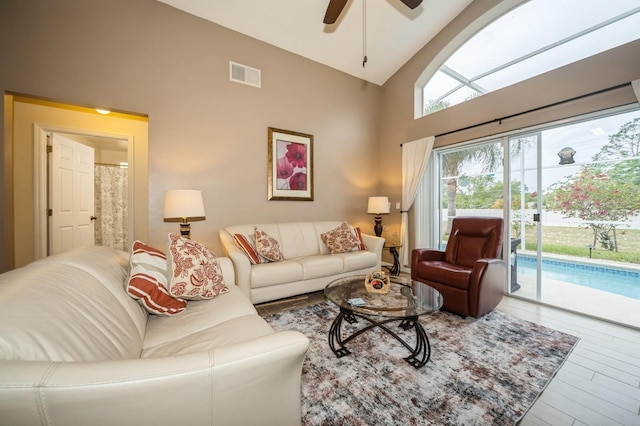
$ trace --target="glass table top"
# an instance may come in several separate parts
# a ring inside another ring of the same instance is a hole
[[[390,277],[390,291],[385,294],[368,292],[365,285],[366,275],[358,275],[341,278],[333,281],[325,287],[324,293],[328,300],[340,307],[361,314],[400,318],[409,318],[427,314],[439,310],[443,302],[442,295],[435,289],[420,282],[414,281],[409,278],[395,277]],[[356,305],[353,299],[358,300],[363,305]]]

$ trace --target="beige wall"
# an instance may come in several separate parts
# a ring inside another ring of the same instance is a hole
[[[220,254],[222,250],[216,233],[219,228],[230,224],[274,221],[344,219],[362,227],[365,232],[373,233],[373,219],[366,214],[366,197],[376,195],[379,184],[378,155],[378,125],[381,88],[358,79],[179,11],[154,0],[55,0],[5,0],[0,3],[0,89],[86,106],[99,106],[147,114],[149,118],[148,243],[164,246],[167,232],[177,232],[177,224],[163,222],[162,209],[164,190],[175,188],[201,189],[204,195],[207,220],[192,223],[192,236]],[[267,201],[267,132],[269,126],[314,135],[315,175],[315,202]],[[262,70],[262,89],[230,82],[228,74],[229,60]],[[11,218],[5,209],[7,189],[3,187],[3,223]],[[11,152],[5,141],[4,176]],[[10,233],[3,224],[1,240]],[[3,263],[6,258],[6,247],[0,258]]]
[[[419,119],[414,119],[414,86],[425,69],[443,49],[454,50],[448,44],[477,19],[486,20],[491,14],[492,7],[504,7],[506,2],[495,0],[475,1],[409,61],[390,79],[383,85],[380,139],[381,178],[382,192],[397,200],[401,195],[401,143],[460,129],[465,127],[541,107],[632,81],[640,77],[640,40],[547,73],[526,81],[482,96]],[[603,109],[637,102],[631,87],[627,86],[621,89],[530,114],[443,137],[436,137],[434,148],[508,131]],[[390,220],[394,228],[399,227],[400,215],[395,211]]]
[[[220,253],[217,229],[230,224],[264,221],[346,219],[372,233],[372,218],[364,214],[368,195],[389,195],[393,213],[382,220],[392,233],[399,227],[400,216],[394,205],[401,197],[401,156],[400,143],[478,123],[640,78],[640,42],[631,43],[592,58],[414,121],[414,84],[434,57],[473,22],[507,0],[476,0],[380,88],[355,78],[187,14],[153,0],[5,0],[0,3],[0,89],[85,105],[149,114],[148,238],[150,244],[162,246],[167,233],[176,230],[176,224],[162,222],[163,190],[183,187],[203,190],[208,220],[192,224],[193,237]],[[315,135],[315,202],[267,201],[267,130],[269,126]],[[632,99],[630,88],[582,102],[571,108],[561,107],[497,125],[484,126],[476,131],[436,140],[436,146],[494,133],[542,119],[548,120],[606,106],[625,103]],[[261,90],[228,81],[229,60],[263,70]],[[7,183],[13,155],[9,129],[4,127],[3,175]],[[3,186],[2,242],[10,235],[7,190]],[[6,247],[0,255],[0,263],[7,259]]]
[[[14,96],[13,121],[13,146],[14,204],[15,266],[20,267],[34,260],[35,255],[34,232],[35,210],[34,205],[34,123],[44,128],[116,136],[133,137],[134,149],[133,181],[134,185],[134,238],[146,240],[148,234],[147,219],[148,211],[146,178],[148,173],[147,155],[148,135],[146,118],[131,117],[120,114],[101,115],[87,108],[68,108],[48,102],[42,103]],[[107,157],[121,158],[122,153],[106,152]],[[98,152],[96,161],[105,161]],[[126,152],[123,161],[128,161]]]

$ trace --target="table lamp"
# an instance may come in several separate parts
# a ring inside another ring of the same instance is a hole
[[[367,210],[368,214],[374,215],[375,222],[374,231],[377,237],[381,237],[383,229],[381,218],[382,220],[381,215],[390,213],[390,203],[388,197],[382,196],[376,196],[374,197],[369,197],[368,202],[368,208]]]
[[[182,237],[190,239],[190,226],[189,219],[193,221],[205,220],[205,213],[202,192],[199,190],[174,189],[165,191],[164,204],[164,218],[166,222],[177,221],[181,221],[180,226],[180,233]]]

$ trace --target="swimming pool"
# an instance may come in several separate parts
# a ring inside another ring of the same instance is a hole
[[[542,263],[541,277],[574,284],[605,291],[640,300],[640,272],[622,269],[600,266],[543,258]],[[534,276],[536,269],[536,257],[518,254],[517,258],[518,266],[518,274]]]

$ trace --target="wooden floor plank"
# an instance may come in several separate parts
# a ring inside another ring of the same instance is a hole
[[[617,391],[609,387],[606,387],[594,381],[588,380],[565,371],[561,371],[556,375],[557,380],[580,390],[600,399],[623,409],[631,413],[637,413],[640,406],[639,402],[635,399],[628,396],[623,392]]]
[[[555,426],[573,426],[574,418],[542,401],[538,400],[530,410],[520,424],[522,426],[552,425]]]

